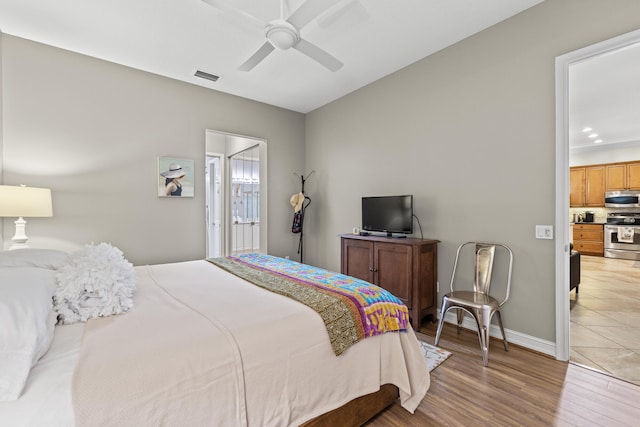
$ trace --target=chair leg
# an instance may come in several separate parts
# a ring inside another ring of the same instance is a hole
[[[462,328],[462,324],[464,317],[464,310],[460,309],[458,309],[456,313],[457,315],[457,333],[460,334]]]
[[[474,309],[470,311],[470,313],[476,322],[477,326],[477,332],[482,355],[483,361],[483,365],[486,367],[488,364],[488,327],[486,324],[486,318],[489,317],[484,315],[482,309]]]
[[[500,329],[502,334],[505,351],[508,351],[508,343],[504,329],[502,319],[501,313],[499,310],[494,313],[498,316],[497,317]]]
[[[479,326],[479,331],[481,343],[481,347],[483,360],[483,364],[485,367],[488,366],[489,353],[490,331],[491,316],[489,311],[482,310],[478,310],[478,314],[480,315]]]
[[[440,337],[444,322],[445,315],[449,308],[449,304],[447,300],[443,298],[443,302],[442,304],[440,317],[437,330],[435,341],[435,345],[437,346],[439,342]]]

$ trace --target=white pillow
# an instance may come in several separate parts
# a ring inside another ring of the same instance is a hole
[[[51,249],[38,249],[27,248],[0,252],[0,268],[15,267],[34,267],[50,269],[56,269],[62,265],[67,259],[69,254],[63,251]]]
[[[58,269],[57,277],[58,285],[54,294],[54,309],[59,315],[60,321],[65,324],[88,321],[88,319],[119,314],[128,310],[133,306],[133,297],[135,290],[135,271],[132,264],[127,261],[120,250],[107,243],[101,243],[97,245],[87,245],[81,250],[71,253],[67,262]]]
[[[33,365],[47,352],[53,338],[56,316],[52,308],[52,297],[56,283],[56,271],[47,269],[28,267],[16,267],[14,268],[0,268],[0,401],[16,400],[20,395]]]

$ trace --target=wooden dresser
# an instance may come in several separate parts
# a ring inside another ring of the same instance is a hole
[[[603,256],[604,254],[604,235],[603,224],[589,223],[575,223],[572,225],[573,233],[573,248],[582,254],[588,255]]]
[[[438,240],[410,238],[398,238],[379,236],[363,236],[346,234],[341,236],[341,273],[362,279],[386,289],[404,302],[408,307],[413,329],[418,331],[423,318],[430,315],[436,321],[437,297],[437,248]]]

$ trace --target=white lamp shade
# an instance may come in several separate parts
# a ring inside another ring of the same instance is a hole
[[[52,217],[52,202],[50,189],[21,186],[0,185],[0,217]]]

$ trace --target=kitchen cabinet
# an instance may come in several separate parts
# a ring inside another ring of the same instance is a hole
[[[599,207],[604,206],[604,197],[606,182],[606,169],[605,165],[593,165],[591,166],[574,167],[570,168],[570,206],[575,207]]]
[[[572,227],[573,248],[584,255],[604,256],[604,235],[603,224],[574,223]]]
[[[414,330],[419,330],[422,319],[426,316],[432,316],[432,321],[436,320],[437,297],[437,240],[410,238],[398,238],[377,236],[341,235],[341,273],[355,277],[377,285],[387,290],[403,301],[408,308],[412,326]]]
[[[636,162],[632,163],[627,163],[627,189],[632,190],[640,190],[640,162]]]
[[[584,206],[585,200],[585,167],[571,167],[570,170],[570,207],[579,206],[577,207]]]
[[[635,190],[640,190],[640,162],[626,162],[624,163],[606,164],[606,191]]]
[[[605,166],[591,166],[586,168],[585,183],[586,183],[585,192],[585,206],[604,206],[605,180]]]

